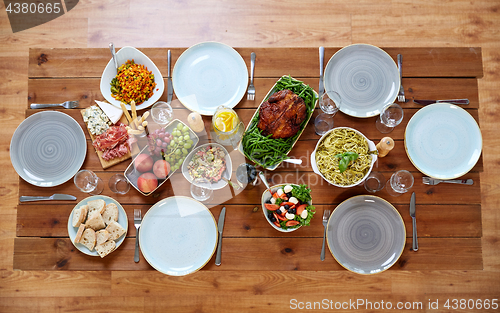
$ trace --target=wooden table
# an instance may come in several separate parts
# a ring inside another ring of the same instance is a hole
[[[248,189],[221,205],[209,206],[216,220],[223,205],[227,206],[226,223],[224,230],[221,266],[215,266],[213,258],[201,271],[347,271],[328,253],[324,262],[320,261],[323,229],[321,218],[324,208],[333,208],[345,199],[366,192],[362,186],[346,189],[335,188],[313,173],[308,160],[319,138],[314,132],[312,120],[289,156],[304,159],[302,165],[283,164],[274,171],[265,174],[275,182],[308,183],[312,189],[313,202],[317,213],[310,226],[291,233],[281,233],[271,228],[265,220],[260,207],[260,198],[265,186],[261,184]],[[410,101],[403,104],[405,116],[403,122],[390,135],[396,142],[394,150],[386,157],[379,159],[378,168],[388,178],[395,170],[404,169],[411,171],[415,178],[419,243],[419,252],[411,251],[411,219],[409,215],[410,192],[395,198],[382,191],[376,194],[394,204],[403,218],[407,231],[407,241],[403,254],[390,271],[409,270],[479,270],[483,268],[481,245],[482,230],[481,217],[480,173],[483,169],[482,158],[464,178],[473,178],[474,186],[447,184],[428,186],[422,183],[422,174],[416,170],[405,153],[403,139],[405,127],[411,117],[421,107]],[[77,250],[68,238],[67,223],[71,211],[77,202],[73,201],[51,202],[36,202],[17,205],[17,230],[14,247],[14,269],[27,270],[82,270],[86,271],[133,270],[155,270],[142,258],[138,264],[133,261],[136,232],[133,223],[133,210],[139,207],[144,215],[151,206],[161,199],[174,195],[172,187],[175,181],[176,194],[189,195],[189,185],[179,172],[153,195],[146,198],[132,188],[127,195],[115,196],[106,185],[103,194],[113,197],[122,204],[128,215],[129,231],[122,246],[104,259],[85,255]],[[477,121],[479,104],[477,79],[483,76],[481,48],[384,48],[394,60],[399,52],[404,55],[403,82],[407,99],[435,99],[468,98],[471,103],[465,108]],[[110,57],[108,48],[96,49],[31,49],[29,60],[28,103],[53,103],[79,99],[81,108],[94,104],[94,100],[103,100],[99,87],[100,76]],[[251,51],[255,51],[257,55],[255,75],[256,101],[242,100],[235,108],[246,125],[265,95],[280,76],[288,74],[318,89],[318,50],[313,48],[236,48],[249,67]],[[80,123],[87,137],[88,149],[83,168],[94,170],[105,182],[115,173],[122,173],[128,165],[127,161],[103,171],[93,147],[79,111],[60,109]],[[335,126],[348,126],[359,130],[376,143],[385,136],[375,129],[375,118],[357,119],[339,112],[335,117]],[[43,188],[33,186],[19,178],[19,195],[50,195],[54,193],[66,193],[76,195],[79,201],[88,196],[78,191],[71,180],[57,187]],[[153,60],[163,74],[167,74],[167,48],[145,48],[141,50]],[[174,100],[175,117],[185,120],[189,112]],[[185,49],[172,48],[173,63]],[[326,48],[325,57],[327,61],[339,48]],[[205,117],[205,125],[208,130],[211,120]],[[38,112],[27,108],[26,116]],[[160,99],[166,101],[166,91]]]

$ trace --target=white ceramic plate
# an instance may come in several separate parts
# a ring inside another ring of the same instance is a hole
[[[219,147],[224,151],[225,155],[226,168],[221,176],[229,180],[230,180],[232,173],[232,162],[230,156],[228,152],[222,145],[215,143],[208,143],[200,146],[190,152],[187,156],[185,160],[182,165],[182,172],[185,178],[192,184],[193,179],[188,171],[188,165],[191,160],[196,153],[202,149],[208,146]],[[223,189],[228,183],[222,179],[217,182],[212,183],[212,189],[214,190]]]
[[[248,82],[248,71],[245,62],[239,53],[231,47],[222,43],[212,42],[204,42],[193,46],[184,51],[178,59],[174,67],[172,77],[173,88],[179,101],[187,108],[192,111],[195,111],[203,115],[213,115],[218,107],[221,105],[231,108],[235,107],[245,95]]]
[[[384,106],[394,102],[397,96],[400,85],[400,80],[398,68],[393,59],[383,50],[375,46],[364,44],[355,44],[343,48],[336,52],[330,59],[325,68],[324,79],[324,83],[325,91],[335,91],[340,94],[342,100],[339,110],[348,115],[362,118],[375,116],[379,114]]]
[[[149,264],[158,271],[171,276],[183,276],[198,271],[213,257],[217,243],[218,235],[216,222],[212,214],[205,205],[191,198],[179,196],[173,196],[162,200],[151,207],[145,215],[141,224],[139,240],[141,252]]]
[[[415,113],[407,125],[405,133],[405,148],[409,158],[418,170],[429,176],[440,179],[451,179],[459,177],[470,171],[478,161],[482,150],[482,136],[478,125],[474,118],[463,108],[447,103],[437,103],[424,107]]]
[[[64,183],[73,177],[78,171],[84,162],[87,151],[87,144],[83,130],[78,123],[70,116],[64,113],[56,111],[41,111],[26,118],[16,129],[11,140],[10,149],[10,158],[13,166],[19,176],[29,183],[41,187],[53,187]]]
[[[406,242],[406,232],[403,220],[399,213],[390,203],[383,199],[372,195],[360,195],[347,199],[336,207],[329,219],[327,229],[327,240],[330,251],[339,264],[350,271],[361,274],[375,274],[388,269],[398,260],[402,253]]]
[[[97,195],[88,197],[79,202],[73,209],[69,217],[68,222],[68,230],[69,236],[71,241],[78,250],[85,254],[92,256],[100,256],[95,250],[93,251],[88,250],[88,248],[82,244],[74,242],[75,237],[79,227],[73,227],[72,224],[73,214],[74,210],[86,204],[90,201],[100,199],[104,200],[108,204],[113,203],[117,205],[119,212],[118,223],[128,232],[128,220],[127,215],[120,203],[114,199],[106,196],[101,195]],[[122,244],[126,236],[127,232],[116,241],[116,246],[115,251]]]
[[[158,68],[146,55],[134,47],[127,46],[120,49],[116,54],[118,66],[120,66],[128,61],[133,59],[136,64],[145,65],[149,72],[150,70],[155,78],[156,87],[155,87],[153,95],[146,101],[136,106],[137,110],[145,109],[157,102],[163,93],[165,88],[163,78]],[[115,77],[117,73],[113,59],[111,58],[103,72],[100,83],[100,90],[105,99],[111,104],[121,109],[120,101],[116,100],[112,97],[110,87],[111,80]],[[126,104],[127,109],[131,110],[130,104]]]

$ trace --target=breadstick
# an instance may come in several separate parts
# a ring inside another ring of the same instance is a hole
[[[132,117],[135,121],[137,118],[137,114],[135,102],[133,99],[130,103],[131,107],[132,115]]]
[[[143,131],[139,130],[131,129],[127,131],[129,132],[127,133],[135,135],[139,135],[143,133]]]
[[[146,119],[149,115],[150,114],[149,111],[146,111],[139,120],[138,124],[142,124]]]
[[[132,119],[127,109],[126,108],[124,103],[122,101],[120,104],[123,112],[126,117],[127,121],[128,121],[129,125],[132,125]]]

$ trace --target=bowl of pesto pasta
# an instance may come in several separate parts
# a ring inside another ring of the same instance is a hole
[[[311,163],[313,171],[329,183],[337,187],[346,188],[355,186],[361,184],[370,173],[377,158],[377,150],[375,144],[367,138],[362,133],[355,129],[347,127],[338,127],[332,129],[323,135],[319,140],[311,156]]]

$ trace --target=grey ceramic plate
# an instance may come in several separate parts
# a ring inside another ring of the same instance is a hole
[[[327,240],[330,251],[339,264],[350,271],[361,274],[375,274],[388,269],[398,260],[404,248],[406,240],[406,233],[404,223],[399,213],[390,203],[383,199],[372,195],[360,195],[348,199],[338,205],[331,215],[327,227]]]
[[[396,64],[392,58],[383,50],[375,46],[364,44],[356,44],[342,48],[333,55],[325,67],[324,82],[325,91],[335,91],[340,94],[342,100],[339,110],[348,115],[356,117],[371,117],[380,114],[382,108],[386,105],[395,101],[399,90],[400,84],[399,72]]]
[[[78,171],[84,162],[87,151],[87,144],[83,130],[78,123],[70,116],[64,113],[56,111],[43,111],[31,115],[19,125],[13,135],[10,146],[10,155],[11,161],[18,175],[26,181],[36,186],[45,187],[51,187],[59,185],[71,179]]]

